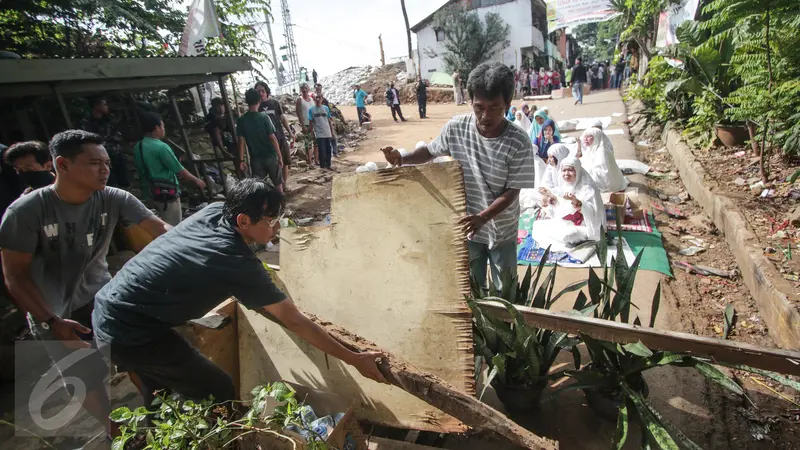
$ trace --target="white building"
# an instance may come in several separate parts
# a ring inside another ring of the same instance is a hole
[[[444,31],[434,27],[434,15],[440,10],[462,3],[467,9],[476,11],[483,22],[489,12],[497,13],[510,28],[508,39],[510,45],[488,58],[518,68],[522,66],[523,56],[531,59],[548,54],[543,32],[546,34],[546,7],[543,0],[452,0],[410,28],[417,36],[417,52],[414,59],[418,59],[422,77],[429,80],[432,73],[445,71],[442,55],[446,52],[443,43],[445,39]]]

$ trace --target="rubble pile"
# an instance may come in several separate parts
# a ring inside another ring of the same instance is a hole
[[[332,103],[344,105],[354,105],[355,101],[352,94],[353,92],[351,88],[353,84],[364,84],[368,79],[378,68],[370,66],[364,67],[351,67],[332,75],[319,80],[323,87],[325,96]]]

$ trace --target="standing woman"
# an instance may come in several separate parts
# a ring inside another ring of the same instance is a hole
[[[538,74],[535,69],[531,69],[530,79],[530,83],[531,95],[538,95],[538,86],[539,78]]]

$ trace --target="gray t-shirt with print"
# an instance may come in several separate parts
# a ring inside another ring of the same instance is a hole
[[[111,187],[95,192],[89,200],[79,205],[66,203],[59,198],[52,185],[31,192],[15,201],[6,211],[0,224],[0,248],[15,251],[34,254],[31,269],[32,278],[48,306],[61,317],[69,317],[72,312],[92,302],[95,295],[111,278],[106,261],[106,257],[115,227],[120,222],[126,225],[137,224],[154,215],[139,200],[126,191]]]

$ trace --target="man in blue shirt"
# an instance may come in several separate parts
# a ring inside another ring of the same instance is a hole
[[[359,124],[361,124],[365,121],[366,107],[366,99],[368,95],[359,85],[354,85],[354,96],[356,103],[358,119],[359,119]]]

